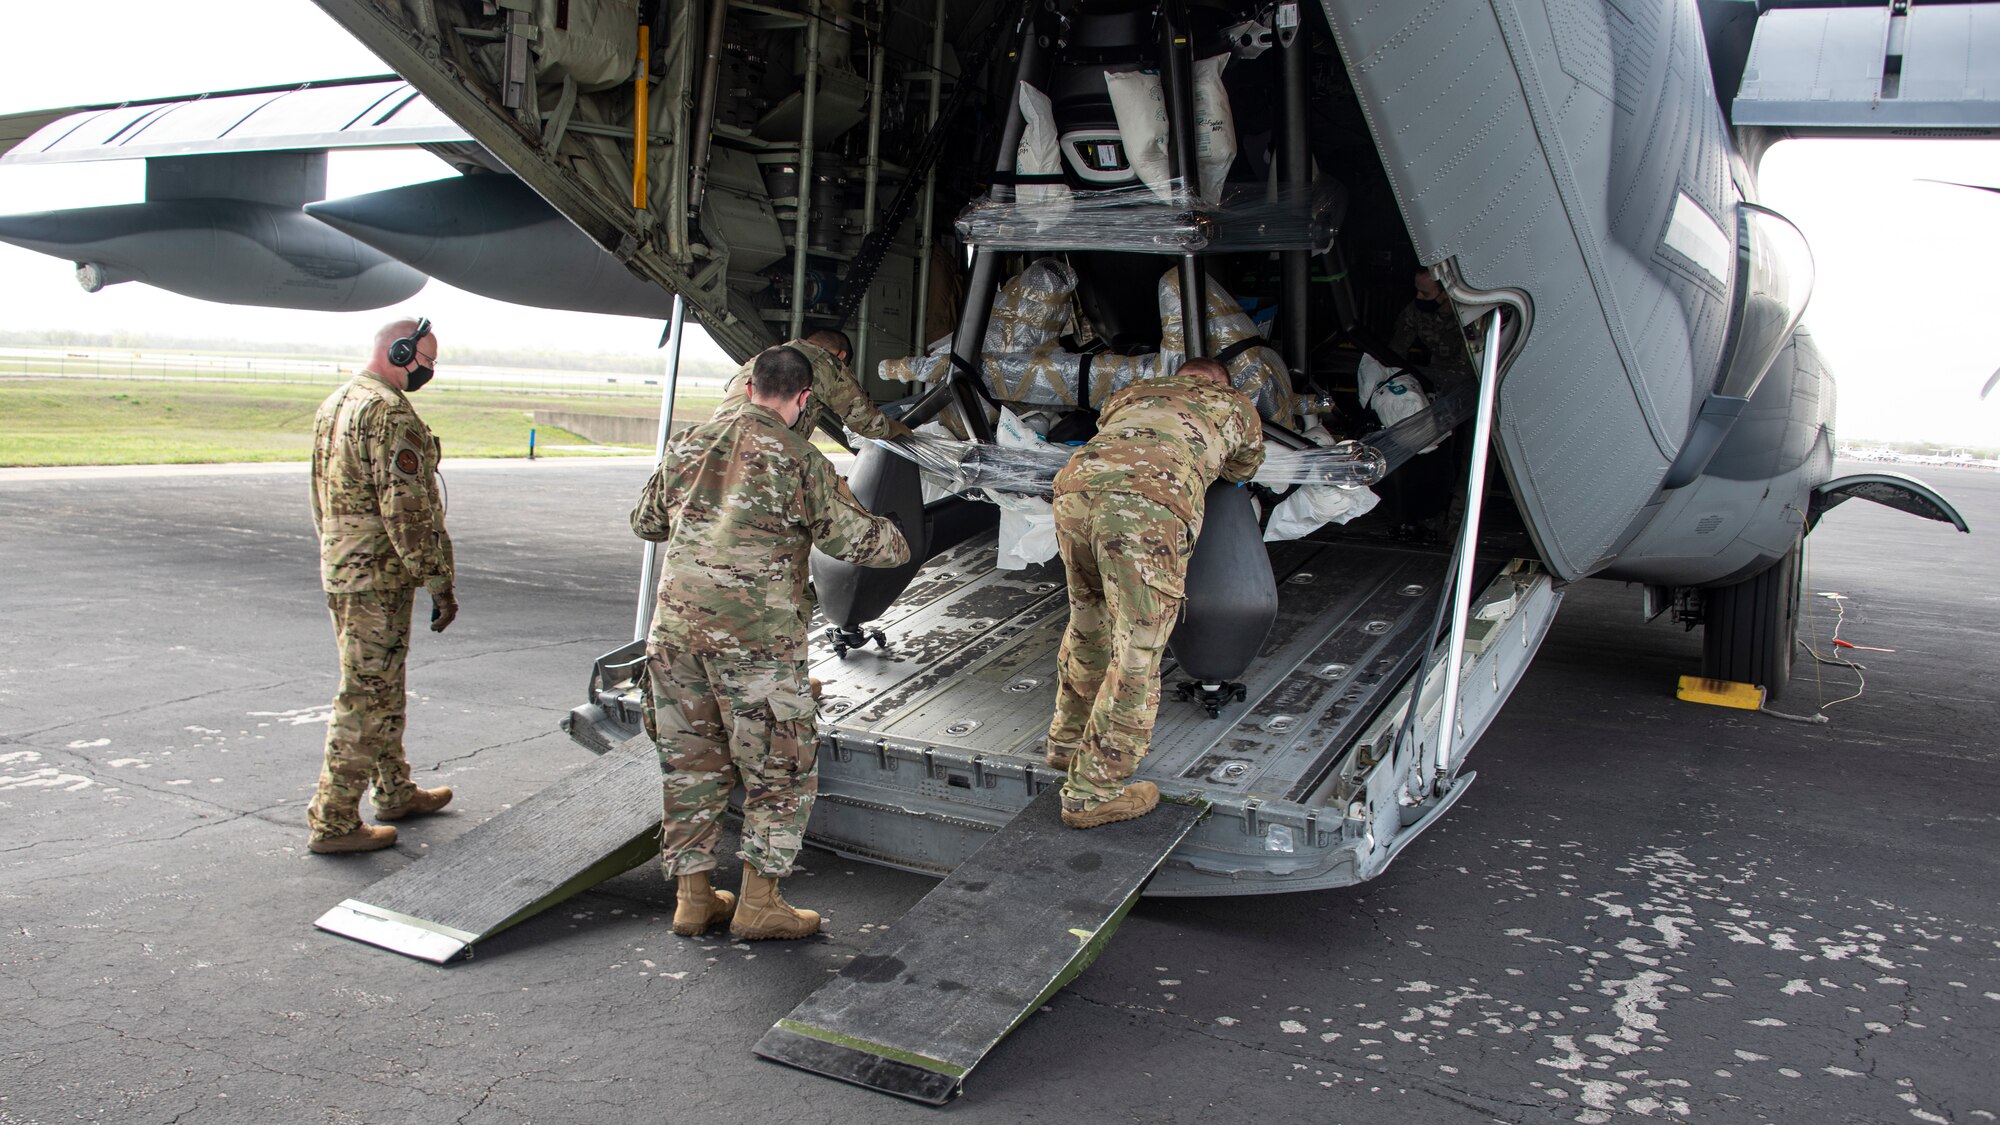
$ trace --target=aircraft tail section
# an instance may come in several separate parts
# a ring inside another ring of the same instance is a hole
[[[1732,105],[1732,124],[1780,129],[1796,135],[1924,139],[2000,137],[2000,3],[1771,8],[1759,15],[1748,59]]]

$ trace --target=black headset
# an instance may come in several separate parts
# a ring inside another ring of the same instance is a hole
[[[431,331],[431,322],[426,318],[419,318],[411,335],[399,338],[392,342],[387,353],[387,359],[393,366],[404,367],[412,363],[417,357],[417,351],[420,341]]]

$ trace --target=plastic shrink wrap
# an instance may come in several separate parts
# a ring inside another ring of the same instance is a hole
[[[1265,523],[1263,538],[1267,543],[1300,538],[1329,523],[1345,523],[1370,511],[1379,503],[1379,497],[1370,488],[1329,484],[1304,484],[1279,502]],[[1322,427],[1316,425],[1303,434],[1319,446],[1329,448],[1337,446],[1338,442]]]
[[[1344,208],[1344,195],[1338,185],[1326,181],[1307,189],[1238,186],[1227,189],[1220,203],[1206,203],[1181,197],[1167,203],[1144,187],[1081,190],[1023,182],[1011,198],[980,197],[966,207],[954,224],[958,234],[969,245],[1004,251],[1110,250],[1175,255],[1190,253],[1250,253],[1283,250],[1325,251],[1331,244]],[[1035,164],[1024,142],[1018,165]]]
[[[1066,351],[1057,342],[1069,322],[1069,305],[1078,281],[1072,268],[1057,259],[1044,257],[1001,287],[984,341],[982,363],[990,392],[1001,401],[1046,406],[1097,408],[1116,389],[1178,369],[1184,350],[1178,270],[1166,270],[1156,286],[1163,327],[1163,349],[1159,354],[1134,356]],[[1243,348],[1227,362],[1234,385],[1248,396],[1264,418],[1285,418],[1296,408],[1293,392],[1282,358],[1268,346]],[[1227,289],[1211,278],[1207,284],[1210,353],[1214,354],[1258,335],[1255,325]],[[886,379],[926,384],[941,376],[948,365],[948,341],[933,346],[932,354],[883,361],[878,372]]]
[[[926,434],[891,440],[871,439],[887,450],[914,461],[926,476],[933,477],[953,493],[1000,491],[1039,497],[1050,497],[1054,477],[1075,450],[1036,439],[1019,447],[963,441]],[[1254,481],[1278,489],[1301,485],[1365,486],[1380,481],[1385,465],[1383,454],[1363,441],[1345,441],[1331,446],[1300,450],[1270,449]]]

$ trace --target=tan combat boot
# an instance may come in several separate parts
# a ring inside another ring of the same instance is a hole
[[[709,871],[679,875],[673,930],[679,936],[698,936],[717,924],[728,921],[734,912],[736,896],[727,891],[711,888]]]
[[[392,827],[377,827],[364,824],[342,835],[309,840],[309,851],[318,854],[343,854],[372,851],[392,846],[397,842],[397,830]]]
[[[1155,783],[1142,781],[1127,785],[1119,796],[1087,808],[1081,802],[1065,796],[1062,802],[1061,820],[1068,827],[1076,829],[1088,829],[1111,823],[1139,818],[1153,810],[1158,804],[1159,794]]]
[[[448,787],[438,787],[431,789],[417,789],[407,803],[397,809],[385,809],[378,806],[376,810],[377,819],[381,821],[393,821],[433,813],[447,806],[453,797],[453,791]]]
[[[741,940],[796,939],[811,936],[820,930],[820,915],[814,911],[794,908],[779,895],[777,879],[764,876],[746,862],[743,872],[740,898],[730,926],[730,935]]]

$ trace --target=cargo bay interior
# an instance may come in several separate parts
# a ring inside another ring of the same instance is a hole
[[[1194,644],[1177,637],[1152,752],[1140,772],[1170,794],[1203,796],[1215,811],[1152,882],[1149,894],[1213,894],[1345,884],[1365,877],[1356,844],[1424,748],[1409,728],[1435,708],[1435,653],[1467,479],[1474,386],[1450,373],[1479,367],[1473,356],[1414,358],[1389,347],[1419,263],[1323,17],[1311,4],[1161,5],[1130,0],[969,4],[915,0],[795,8],[725,0],[714,85],[699,84],[693,122],[714,112],[705,186],[695,163],[696,237],[725,250],[733,309],[754,309],[770,341],[843,326],[871,394],[914,421],[935,417],[957,436],[992,442],[996,422],[1058,442],[1088,437],[1097,403],[1123,382],[1171,367],[1191,349],[1222,358],[1264,416],[1272,449],[1366,436],[1390,456],[1374,510],[1268,546],[1269,576],[1230,566],[1190,577],[1189,617],[1261,583],[1270,633],[1227,667],[1191,677],[1188,659],[1243,631],[1225,616]],[[1040,762],[1066,605],[1060,561],[996,568],[994,490],[923,494],[914,465],[863,441],[850,482],[874,510],[903,510],[928,565],[868,573],[818,559],[814,576],[827,626],[812,671],[824,683],[822,787],[812,838],[842,853],[934,872],[951,869],[1057,776]],[[1472,589],[1509,607],[1485,621],[1498,634],[1531,584],[1533,555],[1497,472],[1489,473]],[[580,743],[604,752],[638,732],[637,642],[597,661],[587,701],[564,724]],[[1400,372],[1428,411],[1381,415],[1359,396]],[[1262,489],[1241,518],[1265,521],[1294,488]],[[1186,325],[1178,296],[1194,285],[1209,293]],[[749,351],[707,312],[698,313],[727,347]]]

